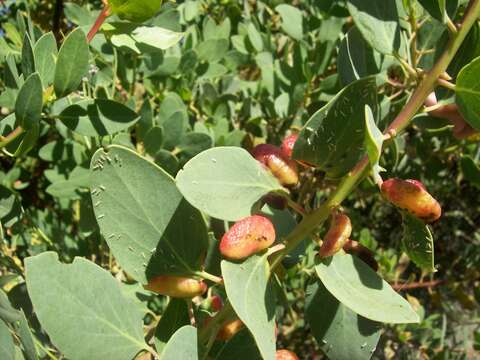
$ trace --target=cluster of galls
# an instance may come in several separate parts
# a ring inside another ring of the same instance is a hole
[[[407,211],[428,224],[439,219],[441,215],[441,207],[437,200],[430,195],[421,182],[414,180],[404,180],[393,178],[383,182],[381,186],[381,191],[384,197],[390,202],[399,208]],[[378,270],[378,265],[373,256],[373,253],[367,248],[355,241],[350,240],[352,229],[351,221],[345,214],[335,213],[332,219],[330,227],[321,245],[318,255],[322,258],[332,256],[342,249],[346,252],[358,256],[374,270]]]
[[[232,261],[240,261],[267,249],[275,242],[276,236],[275,229],[271,221],[266,217],[259,215],[253,215],[237,221],[223,236],[220,242],[219,249],[223,257]],[[385,198],[398,207],[406,210],[426,222],[433,222],[441,216],[441,208],[437,201],[430,195],[419,181],[411,180],[390,179],[382,183],[381,191]],[[342,249],[346,252],[357,256],[377,272],[378,266],[371,251],[356,241],[351,240],[352,226],[349,216],[337,212],[332,217],[330,227],[320,245],[318,255],[322,258],[333,256]],[[281,147],[265,144],[256,146],[252,152],[253,157],[257,160],[276,177],[283,186],[290,187],[295,186],[299,181],[297,164],[291,157],[297,135],[292,135],[284,139]],[[207,291],[207,286],[203,281],[185,277],[170,275],[162,275],[151,279],[146,289],[164,295],[177,298],[192,298],[203,295]],[[245,326],[240,319],[236,318],[225,322],[217,335],[218,340],[227,341]],[[220,311],[223,306],[221,298],[216,295],[208,297],[205,301],[213,312]],[[298,359],[295,354],[287,350],[278,350],[276,354],[276,360],[293,360]],[[266,198],[272,202],[278,201],[278,195],[272,195]],[[213,318],[208,317],[206,323]]]
[[[233,261],[240,261],[267,249],[275,242],[276,236],[275,229],[271,221],[266,217],[259,215],[253,215],[237,221],[223,236],[219,245],[220,254],[226,259]],[[286,138],[280,148],[269,144],[258,145],[252,151],[252,156],[276,177],[283,186],[290,187],[295,186],[298,182],[298,171],[296,162],[291,159],[293,147],[298,135],[292,135]],[[203,281],[185,277],[170,275],[162,275],[151,279],[145,288],[156,293],[176,298],[192,298],[203,295],[207,290],[207,286]],[[217,340],[228,341],[245,326],[237,317],[224,322],[217,335]],[[203,303],[210,312],[219,312],[223,306],[223,301],[218,295],[209,296]],[[297,356],[291,351],[283,349],[276,352],[276,360],[298,360]],[[273,194],[269,199],[273,202],[282,202],[282,198]],[[213,317],[209,316],[205,320],[204,325],[211,321]]]

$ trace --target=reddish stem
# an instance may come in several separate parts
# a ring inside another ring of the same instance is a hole
[[[397,291],[408,290],[422,288],[429,288],[434,287],[441,284],[446,283],[446,280],[433,280],[435,281],[421,282],[406,283],[396,284],[392,284],[392,288]]]
[[[101,12],[89,32],[87,36],[87,41],[90,43],[103,24],[106,19],[110,14],[110,8],[107,4]]]

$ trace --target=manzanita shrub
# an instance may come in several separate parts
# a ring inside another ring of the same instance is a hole
[[[160,0],[52,1],[2,0],[1,5],[0,59],[2,74],[0,85],[0,247],[0,359],[176,359],[255,360],[410,358],[474,359],[480,343],[478,302],[480,149],[480,0],[295,0],[190,0],[164,3]]]

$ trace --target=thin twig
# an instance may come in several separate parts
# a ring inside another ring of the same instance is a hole
[[[405,283],[395,284],[391,284],[392,288],[397,291],[409,290],[413,289],[424,288],[429,288],[437,286],[443,284],[447,282],[446,280],[435,280],[433,281],[421,282]]]
[[[93,39],[96,34],[99,30],[110,13],[110,7],[106,4],[100,13],[94,24],[90,30],[87,36],[87,41],[90,43]]]
[[[0,148],[4,148],[5,147],[12,142],[18,137],[24,133],[26,131],[21,127],[20,126],[18,127],[5,137],[0,137]]]

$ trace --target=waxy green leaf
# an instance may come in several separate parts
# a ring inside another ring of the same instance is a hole
[[[235,221],[250,215],[252,208],[262,197],[270,192],[279,192],[286,191],[272,175],[244,149],[233,147],[217,147],[203,152],[191,159],[177,175],[176,179],[179,190],[192,205],[209,215],[221,219]]]
[[[240,263],[236,263],[225,260],[221,262],[222,273],[227,294],[233,308],[240,319],[251,332],[264,359],[275,359],[275,296],[272,288],[269,282],[270,269],[267,261],[267,255],[254,255]]]
[[[57,117],[71,130],[79,134],[93,137],[111,135],[126,129],[139,121],[140,116],[128,107],[115,101],[106,99],[87,99],[66,107]]]
[[[142,321],[142,316],[135,304],[124,297],[119,285],[112,275],[93,263],[83,258],[76,258],[72,264],[63,264],[58,261],[58,255],[53,252],[45,252],[39,255],[25,259],[26,277],[28,293],[32,301],[35,312],[42,326],[48,333],[53,343],[69,358],[74,360],[79,359],[103,360],[107,358],[131,360],[140,350],[148,348],[143,336]],[[58,313],[62,313],[62,322],[58,318]]]
[[[199,355],[197,343],[197,329],[190,325],[186,325],[177,330],[165,347],[161,355],[161,360],[176,360],[180,359],[185,360],[199,360]]]
[[[403,236],[402,240],[405,251],[412,261],[423,270],[430,272],[435,272],[434,257],[434,246],[433,237],[428,225],[416,217],[406,212],[403,212]]]
[[[187,301],[180,299],[171,298],[159,321],[155,331],[155,340],[156,350],[159,352],[165,347],[169,340],[179,328],[190,324]]]
[[[344,360],[348,359],[365,360],[370,359],[379,341],[381,329],[380,324],[358,315],[340,302],[333,296],[329,292],[321,282],[312,285],[307,288],[306,311],[305,316],[309,323],[313,334],[319,346],[329,359],[334,360]]]
[[[41,116],[43,105],[43,95],[42,83],[39,74],[35,72],[28,77],[21,87],[16,100],[15,107],[15,113],[16,119],[19,125],[28,130],[38,126]]]
[[[400,43],[400,32],[399,19],[395,0],[348,0],[347,3],[349,11],[356,25],[367,42],[374,48],[381,53],[386,54],[392,54],[399,51]]]
[[[89,48],[85,34],[82,29],[76,27],[65,39],[58,54],[58,58],[55,69],[54,82],[54,90],[58,98],[66,96],[76,90],[79,86],[83,78],[86,74],[88,70],[89,60]]]
[[[45,34],[39,39],[35,45],[34,49],[34,53],[36,68],[36,70],[39,74],[42,81],[43,87],[46,88],[51,85],[54,79],[57,58],[58,52],[56,41],[53,33],[50,32]]]
[[[0,358],[4,360],[15,360],[15,347],[14,342],[12,336],[8,327],[4,322],[0,320]]]
[[[455,87],[456,99],[459,109],[465,120],[467,122],[475,129],[480,131],[480,83],[478,80],[478,76],[480,72],[480,56],[462,69],[458,75],[456,85]]]
[[[368,319],[379,322],[390,323],[419,323],[419,317],[408,302],[394,291],[388,283],[386,282],[366,264],[356,257],[346,254],[338,254],[329,258],[318,264],[315,268],[318,276],[324,285],[332,295],[344,305],[354,312]]]
[[[365,105],[369,106],[375,119],[377,112],[377,89],[375,77],[367,77],[351,83],[338,94],[326,105],[314,114],[306,124],[300,134],[294,148],[293,157],[313,165],[326,172],[329,177],[336,178],[346,175],[362,157],[366,154],[365,139],[366,126],[365,121]]]
[[[200,213],[185,201],[176,186],[173,178],[156,165],[141,157],[133,151],[121,146],[113,145],[105,149],[99,149],[92,158],[91,167],[91,195],[95,213],[101,232],[117,260],[125,271],[136,280],[144,284],[151,278],[158,275],[170,273],[179,274],[190,274],[200,268],[201,257],[207,248],[208,241],[205,223]]]

